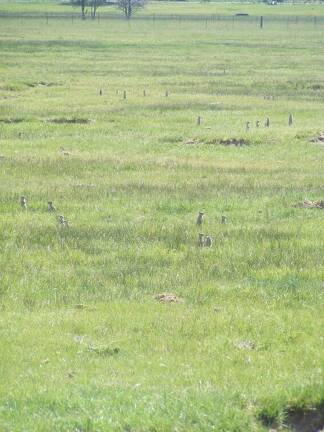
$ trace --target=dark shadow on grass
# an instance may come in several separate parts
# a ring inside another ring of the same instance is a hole
[[[20,123],[28,121],[27,119],[23,118],[9,118],[7,119],[0,119],[0,123],[9,124],[13,124]]]
[[[163,112],[168,111],[174,111],[191,110],[199,112],[214,111],[231,111],[237,109],[237,107],[230,105],[226,105],[219,103],[211,103],[207,104],[194,101],[190,100],[187,102],[179,102],[175,101],[171,102],[149,104],[145,108],[150,110]],[[143,108],[142,104],[141,106],[138,106],[139,109]],[[240,110],[245,109],[240,106]]]
[[[63,85],[58,83],[52,82],[42,81],[39,81],[35,82],[27,82],[26,84],[27,86],[32,88],[37,87],[48,87],[59,86]]]
[[[49,119],[45,121],[49,123],[60,124],[88,124],[92,121],[90,119],[82,118],[74,118],[76,117],[69,118],[65,118],[61,117],[63,118],[59,118]]]
[[[292,407],[287,410],[285,424],[294,432],[318,432],[324,429],[324,403],[315,407],[309,408]]]
[[[250,142],[243,138],[230,138],[226,139],[214,139],[207,141],[206,140],[206,144],[216,145],[220,145],[229,146],[229,145],[238,146],[248,145],[251,143]]]
[[[283,424],[288,431],[293,432],[321,432],[324,428],[324,402],[312,407],[300,407],[296,406],[290,407],[284,410],[285,411]],[[259,415],[259,420],[266,428],[270,428],[276,430],[281,426],[279,421],[276,416],[270,415],[264,412]]]

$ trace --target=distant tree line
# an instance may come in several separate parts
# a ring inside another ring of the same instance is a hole
[[[119,9],[124,13],[126,19],[130,19],[135,11],[140,8],[144,7],[148,0],[70,0],[70,4],[74,6],[79,6],[81,10],[81,18],[85,20],[89,12],[89,14],[92,19],[95,19],[98,11],[99,7],[111,5],[115,6]]]

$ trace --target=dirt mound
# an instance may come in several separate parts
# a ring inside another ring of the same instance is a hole
[[[199,139],[193,138],[192,139],[188,139],[184,141],[184,144],[191,145],[195,145],[202,144],[202,143]]]
[[[183,140],[184,144],[191,145],[207,144],[212,145],[218,145],[231,146],[229,145],[237,146],[241,146],[248,145],[248,143],[245,139],[241,138],[235,138],[221,139],[217,138],[206,141],[202,141],[197,138],[193,138],[189,139]]]
[[[252,350],[256,348],[256,344],[252,341],[248,340],[243,340],[241,341],[240,341],[236,344],[237,348],[241,349],[245,349]]]
[[[324,209],[324,201],[322,200],[311,201],[311,200],[306,199],[301,203],[297,204],[296,207],[309,208],[311,208]]]
[[[246,145],[248,144],[246,140],[242,138],[230,138],[226,139],[214,139],[206,142],[207,144],[218,145],[231,146],[229,145],[240,146]]]
[[[324,143],[324,132],[321,132],[319,136],[312,139],[311,138],[311,142],[318,143]]]
[[[49,119],[45,121],[49,123],[60,124],[88,124],[92,121],[91,120],[83,118],[56,118],[52,119]]]
[[[231,139],[220,140],[220,144],[225,145],[232,145],[239,146],[246,145],[247,143],[244,139],[240,138],[242,139],[231,138]]]
[[[175,294],[171,293],[161,293],[157,295],[154,298],[160,302],[167,303],[183,303],[183,300],[178,298]]]
[[[60,86],[61,84],[53,82],[41,81],[37,82],[30,82],[25,84],[29,87],[44,87]]]

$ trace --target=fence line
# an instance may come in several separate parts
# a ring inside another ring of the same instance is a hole
[[[307,24],[312,24],[316,26],[319,24],[324,24],[324,16],[303,16],[281,15],[256,16],[254,15],[223,15],[213,14],[207,15],[173,14],[154,14],[150,15],[135,15],[130,19],[138,21],[140,20],[156,22],[157,21],[190,21],[221,22],[244,23],[254,23],[261,28],[266,27],[266,23],[286,23],[287,25],[291,25],[300,23]],[[70,12],[66,13],[54,12],[45,13],[39,12],[40,13],[22,12],[17,13],[13,12],[0,12],[0,18],[39,19],[44,19],[47,21],[51,19],[65,19],[74,20],[81,19],[81,14]],[[125,17],[121,14],[97,13],[96,20],[125,20]],[[90,16],[85,20],[90,21],[95,21]]]

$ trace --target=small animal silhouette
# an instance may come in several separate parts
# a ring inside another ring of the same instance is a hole
[[[270,120],[267,116],[265,123],[265,127],[270,127]]]
[[[27,210],[27,200],[25,196],[21,196],[20,199],[20,204],[23,209]]]
[[[57,211],[56,210],[55,206],[54,206],[52,201],[49,201],[48,204],[48,211],[53,212]]]
[[[198,236],[198,245],[199,247],[203,247],[205,244],[205,237],[203,233],[199,233]]]
[[[213,240],[212,237],[208,235],[208,236],[205,237],[205,246],[208,247],[212,247]]]
[[[288,123],[288,124],[290,127],[293,123],[293,117],[291,113],[289,116]]]
[[[246,130],[247,132],[250,128],[250,122],[246,122]]]
[[[204,220],[204,212],[202,212],[200,211],[197,218],[196,224],[198,225],[202,225],[202,224]]]
[[[260,125],[260,121],[258,119],[256,122],[256,126],[258,129]]]
[[[221,218],[221,223],[223,224],[227,223],[227,217],[223,215]]]
[[[63,215],[60,215],[58,219],[59,220],[59,224],[66,227],[69,227],[68,221],[65,219]]]

